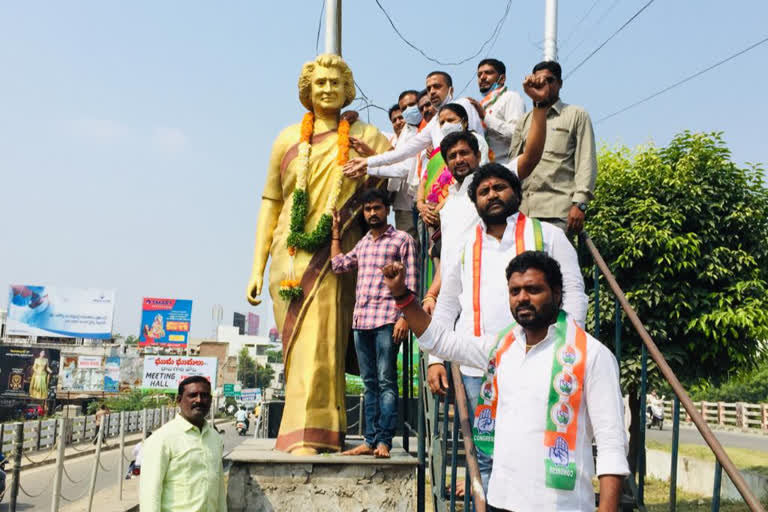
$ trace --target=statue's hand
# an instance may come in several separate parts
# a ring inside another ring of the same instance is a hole
[[[263,275],[253,275],[249,281],[247,288],[247,292],[246,297],[249,303],[253,305],[259,305],[262,301],[257,298],[261,293],[263,284]]]

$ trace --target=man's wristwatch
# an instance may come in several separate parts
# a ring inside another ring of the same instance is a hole
[[[583,212],[586,212],[587,208],[587,203],[581,202],[577,203],[574,203],[574,207],[575,206],[580,210]]]

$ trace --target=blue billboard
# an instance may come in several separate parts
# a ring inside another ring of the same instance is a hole
[[[191,321],[192,301],[187,300],[156,298],[143,298],[140,339],[140,346],[152,346],[156,345],[179,348],[186,348]]]

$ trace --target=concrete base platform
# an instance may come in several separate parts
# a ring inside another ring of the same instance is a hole
[[[242,443],[227,458],[231,464],[228,486],[228,510],[235,512],[247,511],[252,512],[293,511],[310,512],[411,511],[415,509],[417,459],[403,451],[401,447],[393,446],[391,459],[377,459],[372,456],[342,456],[338,454],[325,454],[313,456],[295,456],[274,450],[275,439],[254,439]]]

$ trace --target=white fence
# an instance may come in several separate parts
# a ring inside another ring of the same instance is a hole
[[[36,451],[50,449],[54,447],[57,436],[58,423],[57,419],[27,421],[23,423],[24,427],[23,451]],[[144,431],[145,411],[146,417],[147,430],[152,430],[172,418],[175,414],[175,407],[161,407],[159,408],[126,412],[126,433],[139,432]],[[93,440],[96,435],[95,416],[79,416],[69,419],[70,424],[67,445],[82,443]],[[7,423],[0,426],[0,451],[8,456],[14,452],[15,448],[14,434],[17,423]],[[112,414],[104,417],[105,437],[117,437],[119,433],[119,414]]]
[[[693,403],[709,424],[734,427],[744,429],[758,429],[768,432],[768,404],[753,404],[741,402],[734,403],[720,402],[709,402],[704,401]],[[672,420],[673,414],[673,401],[664,401],[665,419]],[[680,422],[691,423],[691,419],[681,406],[680,411]]]

